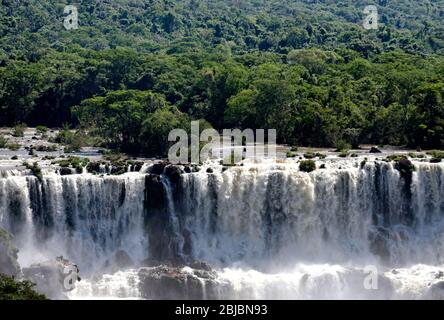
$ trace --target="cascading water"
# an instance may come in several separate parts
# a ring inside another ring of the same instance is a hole
[[[206,166],[198,172],[181,174],[179,178],[167,174],[129,173],[119,176],[96,176],[89,174],[63,176],[47,172],[41,181],[34,177],[3,173],[0,179],[0,225],[15,235],[21,266],[62,255],[74,260],[88,279],[70,294],[71,298],[98,297],[141,298],[136,268],[127,271],[112,269],[116,251],[125,251],[138,267],[148,260],[163,264],[167,261],[186,266],[196,260],[208,261],[216,270],[210,279],[183,269],[185,284],[196,279],[202,288],[200,298],[291,299],[330,298],[414,298],[437,297],[435,285],[439,285],[444,267],[444,165],[415,161],[416,171],[410,176],[403,176],[393,163],[357,158],[322,160],[317,163],[326,166],[311,173],[300,172],[298,161],[291,160],[281,163],[249,163],[226,170],[214,164],[208,174]],[[381,276],[378,291],[364,289],[363,283],[368,265],[376,265]],[[102,275],[117,271],[114,275]]]

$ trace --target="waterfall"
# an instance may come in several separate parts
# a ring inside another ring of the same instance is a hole
[[[131,287],[134,276],[127,278],[122,274],[106,277],[117,251],[123,250],[134,260],[136,267],[148,259],[160,264],[169,261],[185,265],[195,260],[208,261],[217,271],[216,281],[221,284],[229,283],[231,288],[215,295],[219,298],[324,298],[325,290],[338,293],[336,297],[359,297],[355,289],[355,277],[362,277],[365,265],[379,265],[390,289],[374,298],[424,297],[426,293],[418,280],[417,296],[409,290],[407,275],[425,273],[420,280],[431,284],[430,275],[439,274],[437,270],[444,265],[444,164],[416,162],[411,178],[402,176],[391,162],[357,159],[318,160],[318,169],[310,173],[301,172],[296,159],[280,163],[249,163],[227,169],[215,164],[204,166],[199,172],[185,173],[173,180],[168,174],[152,175],[147,165],[139,172],[129,172],[119,176],[83,174],[63,176],[51,171],[45,172],[42,180],[13,171],[0,174],[0,225],[14,235],[22,266],[63,255],[77,263],[84,274],[101,274],[102,278],[94,284],[86,281],[78,291],[78,296],[123,296],[139,297],[139,292],[122,287],[122,281]],[[209,280],[200,278],[205,297],[215,296]],[[115,289],[103,289],[108,285]]]
[[[43,258],[50,259],[62,255],[77,262],[86,271],[102,268],[117,250],[122,249],[128,252],[135,258],[142,259],[146,257],[147,239],[143,226],[143,203],[144,177],[137,174],[129,174],[121,177],[109,176],[103,178],[90,175],[59,176],[53,173],[44,177],[41,183],[34,177],[11,177],[0,180],[0,220],[5,228],[13,233],[19,242],[19,261],[25,265],[41,262]],[[33,239],[23,244],[23,239]]]
[[[411,187],[411,196],[405,193],[404,180],[391,163],[367,163],[363,168],[353,166],[320,170],[309,174],[297,171],[295,167],[275,168],[241,167],[209,175],[205,173],[185,175],[183,179],[182,216],[187,227],[192,232],[193,256],[216,263],[230,263],[241,262],[255,264],[270,261],[274,264],[289,262],[340,263],[352,260],[368,263],[373,260],[384,261],[395,266],[416,263],[443,263],[444,226],[443,165],[418,163]],[[411,211],[415,215],[410,218]]]

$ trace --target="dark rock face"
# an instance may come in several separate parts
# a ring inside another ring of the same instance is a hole
[[[378,256],[382,259],[383,262],[386,262],[390,260],[390,251],[388,245],[390,236],[388,231],[383,228],[379,227],[376,231],[370,233],[369,237],[370,243],[370,249],[372,253]]]
[[[149,168],[148,173],[156,175],[160,175],[164,173],[165,167],[169,164],[166,162],[159,162],[154,164]]]
[[[151,174],[146,177],[145,184],[145,204],[146,208],[152,208],[156,209],[161,208],[165,208],[167,203],[164,187],[160,175]]]
[[[138,161],[134,162],[131,166],[130,170],[132,171],[130,172],[140,172],[140,171],[142,168],[144,164],[144,163],[140,161]]]
[[[186,173],[192,173],[192,171],[191,167],[187,166],[185,166],[184,171]]]
[[[382,152],[379,148],[375,147],[372,147],[369,152],[372,153],[382,153]]]
[[[163,179],[167,179],[167,178],[152,174],[146,177],[145,200],[145,226],[149,238],[150,248],[149,248],[152,259],[160,261],[170,260],[174,263],[182,263],[183,259],[181,256],[180,241],[175,237],[177,236],[173,229],[171,222],[171,213],[169,209],[167,191]]]
[[[415,168],[414,167],[413,163],[409,160],[405,158],[401,159],[400,159],[396,165],[396,169],[400,171],[401,175],[401,176],[406,177],[410,176],[413,172]]]
[[[63,167],[59,169],[59,174],[62,176],[71,175],[73,174],[73,170],[70,168]]]
[[[174,185],[178,185],[179,184],[181,175],[185,172],[178,166],[170,165],[166,167],[165,168],[164,173],[170,180]]]
[[[134,265],[134,263],[133,261],[126,251],[122,250],[120,250],[116,252],[114,256],[114,264],[117,268],[121,269],[125,269],[130,267]]]
[[[144,299],[161,300],[180,300],[178,299],[193,300],[220,299],[226,296],[223,292],[228,292],[230,288],[229,284],[225,283],[216,282],[216,273],[213,271],[199,270],[188,268],[176,268],[165,266],[160,266],[153,268],[143,268],[139,270],[139,277],[140,281],[139,288]]]
[[[18,255],[17,257],[18,251],[12,244],[12,238],[7,231],[0,228],[0,272],[9,276],[17,276],[20,272],[20,267],[17,261]]]
[[[214,170],[212,168],[208,168],[206,172],[210,174],[214,173]]]

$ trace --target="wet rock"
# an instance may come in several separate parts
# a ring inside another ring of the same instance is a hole
[[[72,175],[73,173],[72,169],[70,168],[63,167],[59,169],[59,173],[61,176]]]
[[[145,208],[160,208],[165,207],[166,203],[164,187],[160,175],[151,174],[146,177],[145,182]]]
[[[101,170],[101,163],[99,162],[91,162],[87,165],[86,169],[88,173],[94,174],[98,174],[102,173]]]
[[[180,181],[181,175],[185,172],[178,166],[172,165],[168,165],[164,170],[164,174],[168,177],[173,184],[178,184]]]
[[[190,264],[190,267],[194,269],[208,271],[212,271],[212,267],[206,262],[202,261],[195,261]]]
[[[370,245],[370,249],[372,253],[380,257],[385,262],[389,261],[390,257],[389,242],[389,238],[390,236],[388,231],[383,228],[378,228],[378,230],[374,231],[369,234]]]
[[[20,272],[20,267],[17,261],[18,257],[18,250],[13,246],[12,241],[12,237],[7,231],[0,228],[0,272],[9,276],[17,276]]]
[[[402,177],[410,181],[413,173],[415,171],[415,167],[411,161],[406,158],[402,158],[396,163],[395,167],[400,173]]]
[[[156,300],[195,300],[216,299],[220,298],[219,292],[224,292],[223,287],[229,285],[222,283],[216,281],[217,273],[210,271],[198,270],[194,270],[190,268],[174,268],[166,266],[160,266],[153,268],[143,268],[139,270],[139,276],[140,282],[139,286],[142,298]]]
[[[144,164],[144,163],[140,161],[136,161],[131,164],[131,172],[140,172],[140,171],[142,168]]]
[[[184,172],[190,174],[188,173],[192,173],[192,169],[188,166],[185,166],[184,171]]]
[[[32,265],[30,267],[22,269],[24,278],[36,284],[35,289],[39,292],[45,294],[48,298],[58,300],[67,300],[66,293],[73,290],[77,282],[82,280],[79,276],[80,271],[77,265],[70,261],[61,257],[55,259]]]
[[[159,162],[154,164],[149,168],[148,173],[158,175],[160,175],[164,173],[165,167],[169,164],[166,162]]]
[[[126,251],[122,250],[120,250],[116,252],[114,256],[114,264],[119,270],[128,268],[134,266],[134,262],[133,261]]]
[[[382,151],[377,147],[372,147],[369,152],[372,153],[382,153]]]

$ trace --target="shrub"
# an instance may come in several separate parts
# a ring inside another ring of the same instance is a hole
[[[17,143],[9,143],[8,145],[7,143],[7,148],[12,151],[16,151],[20,149],[21,147],[21,145]]]
[[[8,143],[8,139],[3,136],[0,136],[0,149],[7,148]]]
[[[31,170],[32,173],[40,182],[43,181],[43,175],[40,167],[37,162],[34,162],[33,165],[28,164],[30,163],[25,162],[24,165],[27,169]]]
[[[444,159],[444,151],[433,150],[426,153],[431,156],[433,157],[431,158],[438,159],[442,159],[440,160]]]
[[[386,157],[386,161],[389,162],[393,161],[397,162],[401,160],[402,159],[406,159],[408,158],[404,155],[400,154],[392,154],[394,155],[390,155]]]
[[[33,288],[35,285],[34,283],[27,281],[17,281],[10,277],[0,273],[0,300],[48,300],[45,296],[33,290]]]
[[[67,168],[71,167],[75,169],[78,174],[79,172],[79,174],[83,172],[83,168],[87,166],[90,161],[88,158],[70,157],[70,158],[62,160],[56,161],[55,164],[56,164],[63,168]]]
[[[351,149],[351,145],[345,141],[343,140],[340,140],[335,143],[336,152],[342,152],[347,151]]]
[[[49,129],[45,126],[37,126],[36,128],[36,132],[42,136],[45,136],[47,134],[48,130]]]
[[[315,161],[311,160],[304,160],[300,162],[300,171],[309,173],[315,170],[316,170],[316,165]]]
[[[27,126],[24,124],[17,124],[12,130],[11,135],[15,137],[24,137],[25,128],[26,130]]]

